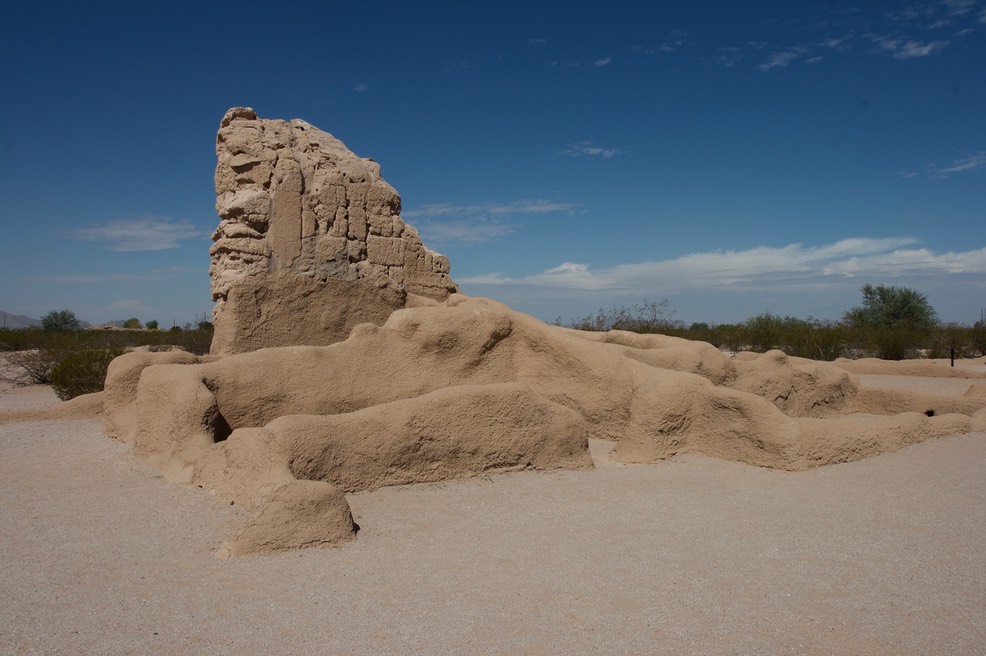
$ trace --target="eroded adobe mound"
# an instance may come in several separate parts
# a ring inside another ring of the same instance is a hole
[[[117,437],[133,443],[137,452],[175,480],[197,483],[253,511],[250,523],[226,542],[229,554],[244,554],[338,542],[355,535],[351,517],[343,509],[344,493],[389,485],[440,480],[521,469],[592,468],[587,438],[616,440],[611,457],[620,462],[647,463],[689,452],[793,471],[854,460],[926,439],[986,428],[986,398],[965,397],[974,413],[925,415],[928,399],[895,395],[894,415],[886,414],[859,386],[853,375],[834,365],[794,359],[777,352],[736,360],[704,344],[665,337],[618,333],[585,333],[549,326],[493,301],[453,295],[443,304],[395,311],[383,325],[360,324],[345,341],[330,345],[273,348],[195,363],[171,363],[179,354],[126,355],[114,362],[108,382],[107,422]],[[865,414],[856,411],[862,398],[867,405]]]
[[[333,544],[354,538],[356,528],[344,494],[389,485],[435,481],[523,469],[592,469],[589,438],[616,441],[609,457],[624,463],[648,463],[690,451],[789,471],[854,460],[925,439],[986,428],[986,396],[977,387],[961,398],[862,388],[854,375],[839,366],[788,357],[778,351],[730,358],[710,345],[663,336],[620,332],[588,333],[547,325],[491,300],[462,297],[449,276],[449,260],[425,248],[413,227],[402,222],[398,194],[381,178],[378,164],[352,154],[340,141],[302,121],[262,121],[251,109],[235,108],[224,115],[217,140],[216,194],[220,221],[210,253],[216,331],[211,356],[201,358],[183,353],[131,353],[114,360],[108,372],[104,399],[107,433],[124,441],[173,480],[198,484],[252,511],[248,521],[225,542],[224,553],[238,555]]]

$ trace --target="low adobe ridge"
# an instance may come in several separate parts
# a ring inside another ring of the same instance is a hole
[[[793,471],[859,459],[932,438],[986,429],[986,396],[950,397],[861,388],[855,376],[833,364],[790,358],[778,351],[732,358],[709,345],[665,336],[619,332],[589,333],[550,326],[496,302],[454,294],[441,304],[395,311],[382,326],[368,323],[357,326],[346,340],[331,345],[280,347],[212,359],[177,353],[127,354],[113,361],[107,378],[106,419],[109,434],[133,444],[136,453],[173,480],[197,484],[252,511],[248,524],[228,538],[223,553],[241,555],[340,543],[353,538],[356,530],[344,494],[391,485],[435,481],[525,469],[592,469],[588,440],[595,437],[617,442],[608,457],[622,463],[651,463],[687,452]]]

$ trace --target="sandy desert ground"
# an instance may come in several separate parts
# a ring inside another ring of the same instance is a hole
[[[620,465],[607,461],[608,442],[591,443],[597,470],[582,472],[518,472],[485,479],[396,487],[348,495],[360,531],[358,539],[342,547],[227,560],[215,556],[224,537],[244,519],[244,512],[194,487],[171,484],[131,455],[127,446],[105,437],[100,419],[0,423],[0,654],[986,654],[986,433],[946,437],[866,460],[792,473],[690,455],[653,465]],[[862,375],[861,382],[962,395],[971,380]],[[49,388],[0,389],[0,413],[48,408],[58,402]],[[959,364],[986,372],[982,359]]]

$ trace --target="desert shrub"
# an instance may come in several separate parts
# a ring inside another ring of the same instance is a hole
[[[133,317],[124,321],[122,327],[126,329],[140,329],[143,327],[141,323],[137,317]]]
[[[772,349],[790,350],[790,347],[786,344],[788,336],[785,331],[791,327],[791,318],[777,316],[769,313],[765,313],[748,319],[745,323],[747,335],[747,342],[749,350],[763,353]]]
[[[90,333],[97,332],[84,330],[74,331],[46,331],[36,328],[9,330],[0,336],[0,350],[22,351],[35,349],[57,351],[64,351],[77,350],[92,341],[89,337]]]
[[[70,352],[79,348],[81,331],[63,331],[57,330],[47,331],[35,328],[3,331],[0,335],[0,351],[11,351],[0,360],[0,380],[16,385],[51,384],[51,372],[55,365]]]
[[[707,339],[702,340],[712,344],[718,348],[733,352],[737,352],[746,348],[747,340],[745,326],[734,324],[723,324],[711,328]]]
[[[34,333],[41,332],[35,328],[16,329],[4,328],[0,328],[0,351],[22,351],[32,348],[35,341],[33,338]]]
[[[749,339],[752,350],[762,352],[771,348],[777,348],[789,355],[819,360],[833,360],[847,351],[847,338],[844,328],[839,324],[823,322],[812,318],[802,319],[790,316],[781,317],[766,315],[766,319],[762,314],[758,321],[748,326],[751,332]],[[764,335],[769,336],[769,341],[765,341]]]
[[[126,352],[123,348],[114,347],[108,348],[87,349],[70,353],[59,361],[51,371],[51,384],[57,396],[64,401],[74,398],[79,395],[102,391],[104,386],[107,368],[112,360]]]
[[[850,353],[852,345],[850,344],[848,332],[843,324],[823,322],[809,318],[807,322],[809,328],[803,337],[802,348],[793,355],[819,360],[834,360],[839,357],[843,357]]]
[[[846,329],[849,335],[850,352],[853,357],[875,357],[888,360],[900,360],[922,356],[922,350],[930,347],[935,336],[931,333],[921,332],[903,327],[894,327],[855,326],[847,325]]]
[[[717,326],[711,326],[704,322],[693,322],[687,329],[681,332],[680,336],[686,339],[697,341],[703,341],[712,344],[718,348],[721,348],[720,332]]]
[[[627,308],[621,308],[618,316],[614,316],[613,329],[631,331],[641,333],[665,333],[683,327],[681,323],[673,319],[675,312],[668,300],[664,299],[658,302],[645,300],[640,304]]]
[[[26,329],[0,330],[0,351],[24,351],[32,349],[63,351],[76,351],[84,349],[120,347],[132,348],[141,346],[164,347],[176,347],[200,355],[208,352],[213,334],[211,327],[203,330],[190,324],[185,331],[180,328],[163,331],[139,331],[92,329],[73,331],[45,331],[38,329]]]
[[[943,325],[933,333],[928,349],[928,356],[932,358],[949,358],[953,349],[957,358],[971,358],[986,354],[986,328],[981,321],[972,326],[965,326],[953,323]]]
[[[0,380],[17,385],[50,384],[52,371],[63,356],[63,352],[49,349],[35,349],[11,353],[4,358],[6,362],[4,367],[0,371]]]
[[[183,330],[177,340],[179,346],[186,351],[198,355],[208,354],[210,349],[213,335],[213,330],[210,323],[207,328],[196,328]]]
[[[986,355],[986,322],[978,321],[969,329],[969,342],[973,357]]]
[[[668,299],[657,302],[645,300],[639,304],[631,306],[615,306],[610,310],[600,309],[595,313],[576,318],[569,326],[580,330],[593,331],[624,330],[640,333],[666,333],[671,330],[683,330],[683,324],[672,319],[676,311],[671,308]]]

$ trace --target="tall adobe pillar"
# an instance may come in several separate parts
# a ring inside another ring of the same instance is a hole
[[[215,332],[211,352],[226,355],[274,346],[330,344],[345,339],[355,324],[366,322],[383,323],[392,312],[419,296],[440,301],[458,289],[449,274],[449,259],[425,247],[415,229],[400,218],[401,202],[398,193],[381,178],[378,163],[354,155],[341,141],[301,120],[260,120],[251,108],[233,108],[225,113],[217,137],[216,208],[221,220],[213,236],[210,272]]]

